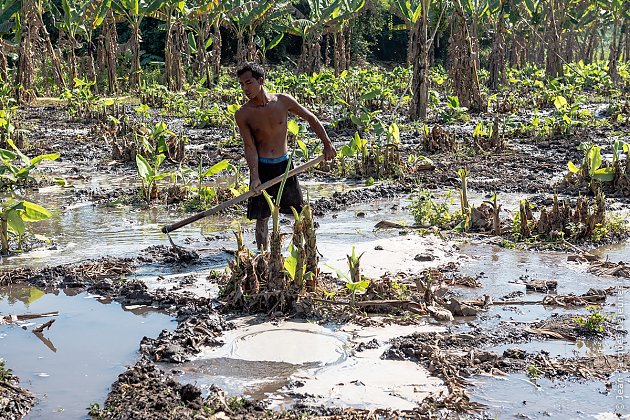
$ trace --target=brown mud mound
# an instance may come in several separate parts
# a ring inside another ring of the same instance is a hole
[[[501,376],[516,372],[525,372],[529,375],[556,378],[605,379],[615,372],[626,369],[630,360],[630,354],[603,355],[575,358],[552,358],[545,352],[534,354],[515,348],[504,351],[501,355],[491,351],[483,350],[483,342],[488,339],[481,334],[471,335],[467,334],[423,333],[394,339],[390,348],[383,354],[382,359],[411,360],[422,364],[433,374],[442,378],[448,387],[449,394],[436,399],[429,399],[424,403],[439,407],[443,407],[460,412],[468,412],[480,410],[483,406],[470,401],[467,392],[468,383],[466,378],[481,374],[497,375]]]
[[[3,370],[3,378],[0,382],[0,418],[5,419],[22,419],[30,410],[35,402],[35,397],[28,391],[18,386],[18,378],[5,369],[2,363],[0,366]]]
[[[309,406],[297,400],[292,409],[287,411],[274,411],[267,409],[264,402],[228,396],[216,386],[211,386],[208,391],[208,396],[204,398],[200,389],[191,384],[183,385],[178,382],[147,360],[141,360],[120,376],[113,386],[103,408],[91,411],[92,417],[98,419],[116,419],[127,418],[152,420],[157,419],[181,420],[190,419],[291,419],[365,420],[416,419],[441,419],[452,418],[447,413],[431,407],[427,412],[419,408],[413,411],[371,410],[317,406]]]
[[[154,361],[174,363],[182,363],[201,351],[202,347],[223,345],[223,342],[218,338],[224,330],[231,329],[231,325],[227,323],[224,319],[215,313],[203,317],[191,317],[180,323],[173,334],[164,329],[156,339],[145,337],[141,340],[140,351]]]
[[[321,216],[327,213],[337,211],[354,204],[370,202],[380,199],[396,197],[410,192],[412,190],[411,186],[407,186],[402,184],[390,184],[388,185],[380,185],[367,188],[363,188],[346,192],[336,192],[329,198],[321,198],[313,203],[313,214],[316,216]]]
[[[0,273],[0,285],[6,285],[21,282],[32,284],[38,287],[47,288],[63,288],[84,287],[88,284],[96,281],[108,278],[117,278],[131,272],[134,266],[133,260],[126,258],[104,258],[100,259],[76,264],[68,264],[37,269],[26,267],[21,267],[13,270]]]
[[[198,253],[193,250],[186,249],[178,246],[173,246],[155,245],[142,250],[138,258],[138,260],[144,263],[163,263],[167,264],[178,263],[187,263],[195,261],[199,259]]]

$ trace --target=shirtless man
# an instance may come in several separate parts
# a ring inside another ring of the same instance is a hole
[[[250,172],[250,188],[259,194],[248,200],[247,218],[256,220],[255,236],[258,249],[266,250],[268,245],[268,222],[271,212],[259,188],[261,184],[279,175],[284,174],[288,162],[287,125],[289,111],[307,121],[312,129],[324,144],[323,153],[326,160],[332,160],[336,155],[336,151],[321,123],[316,116],[302,106],[290,95],[269,93],[264,89],[265,71],[259,64],[249,63],[236,71],[242,88],[249,101],[236,111],[235,118],[244,142],[244,153]],[[304,203],[296,175],[286,180],[280,205],[281,212],[290,214],[293,206],[299,213]],[[275,199],[279,188],[279,183],[265,190]]]

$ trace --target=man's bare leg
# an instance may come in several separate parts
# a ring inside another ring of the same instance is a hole
[[[265,251],[268,249],[268,223],[269,217],[262,219],[256,219],[255,237],[258,250]]]

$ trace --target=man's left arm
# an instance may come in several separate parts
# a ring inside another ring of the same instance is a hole
[[[310,127],[321,140],[324,146],[323,153],[326,160],[332,160],[336,155],[336,151],[329,137],[319,119],[311,112],[298,103],[291,95],[282,95],[283,100],[286,101],[288,111],[300,117],[309,123]]]

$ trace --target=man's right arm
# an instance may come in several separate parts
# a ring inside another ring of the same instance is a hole
[[[242,110],[240,108],[235,114],[235,118],[241,135],[243,139],[245,157],[250,173],[250,190],[253,190],[259,193],[257,189],[261,184],[258,169],[258,154],[251,131],[245,120],[245,116]]]

